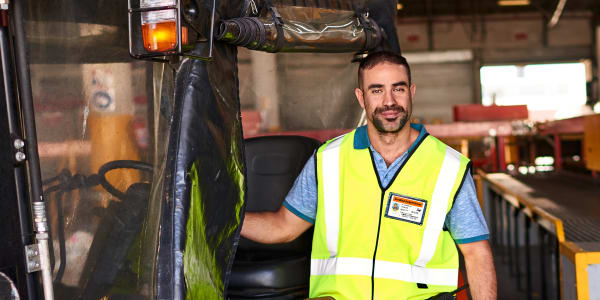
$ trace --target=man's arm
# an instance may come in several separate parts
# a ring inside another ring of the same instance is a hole
[[[282,205],[278,211],[274,212],[247,212],[242,226],[241,235],[251,240],[266,244],[271,244],[289,242],[294,240],[314,224],[312,224],[297,216]]]
[[[493,259],[489,243],[486,239],[472,243],[458,244],[458,246],[464,257],[467,273],[467,277],[470,291],[473,299],[476,300],[480,300],[497,299],[497,287],[496,276]]]

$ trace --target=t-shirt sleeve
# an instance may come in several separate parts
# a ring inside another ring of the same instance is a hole
[[[289,191],[283,204],[286,208],[297,216],[313,224],[315,223],[317,204],[317,189],[315,163],[315,152],[306,163],[303,169],[296,179],[293,186],[290,191]]]
[[[467,172],[465,179],[457,195],[452,208],[446,217],[445,226],[449,231],[451,235],[457,244],[461,244],[470,243],[487,239],[490,235],[478,201],[474,183],[470,172]]]

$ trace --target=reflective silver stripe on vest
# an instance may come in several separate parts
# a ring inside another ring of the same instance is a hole
[[[447,145],[445,156],[437,180],[430,203],[428,218],[425,227],[419,255],[414,264],[416,266],[424,268],[434,255],[439,237],[445,220],[449,202],[449,198],[451,194],[460,169],[460,153],[448,146]],[[416,272],[420,272],[417,268]]]
[[[375,260],[375,268],[374,277],[379,278],[397,280],[408,282],[421,283],[435,285],[456,286],[458,282],[458,269],[443,269],[423,268],[401,263],[379,260]],[[360,275],[370,277],[372,272],[373,260],[368,258],[340,257],[325,259],[311,259],[311,276],[324,275]]]
[[[338,247],[340,206],[339,196],[340,188],[339,180],[340,152],[340,146],[343,140],[343,136],[338,137],[327,145],[322,154],[322,179],[324,206],[324,210],[325,214],[324,219],[326,230],[327,247],[331,257],[335,257],[338,251]]]

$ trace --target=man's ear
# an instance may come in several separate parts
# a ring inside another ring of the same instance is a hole
[[[360,88],[356,88],[355,91],[355,95],[360,105],[363,109],[365,108],[364,103],[364,97],[363,92]]]
[[[413,84],[410,85],[411,98],[414,100],[414,98],[416,91],[416,86]]]

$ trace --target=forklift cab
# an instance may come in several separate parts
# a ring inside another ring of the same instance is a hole
[[[385,49],[399,52],[394,23],[396,1],[381,0],[316,1],[206,0],[55,1],[51,3],[23,0],[15,0],[0,8],[0,54],[4,83],[0,132],[3,141],[1,170],[0,233],[7,243],[0,243],[0,299],[296,299],[307,298],[312,230],[290,243],[264,246],[239,236],[245,211],[272,211],[278,209],[308,158],[323,141],[346,132],[361,122],[361,111],[353,97],[357,64],[351,62],[370,51]]]

